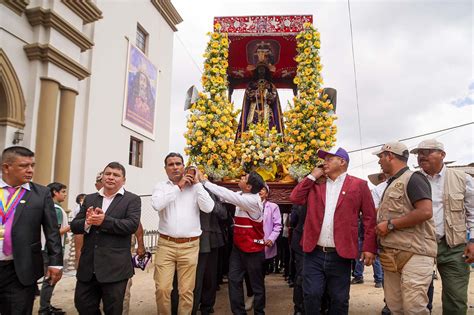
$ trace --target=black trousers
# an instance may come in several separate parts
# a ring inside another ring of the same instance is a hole
[[[104,312],[107,315],[122,315],[124,296],[128,279],[123,280],[111,283],[99,283],[94,275],[91,281],[85,282],[77,280],[76,284],[74,300],[75,306],[80,315],[100,315],[101,313],[99,307],[101,298],[102,299]]]
[[[281,237],[280,240],[281,240],[279,245],[276,246],[280,247],[281,245],[281,249],[280,266],[282,266],[284,270],[284,275],[285,277],[289,277],[290,273],[290,252],[289,241],[288,237]]]
[[[196,314],[200,304],[201,314],[209,314],[215,303],[217,288],[217,273],[216,273],[218,258],[218,248],[214,248],[208,253],[200,253],[199,256],[196,275],[196,282],[194,292],[194,304],[192,314]]]
[[[299,312],[304,314],[304,303],[303,286],[302,288],[303,280],[303,274],[302,276],[303,268],[303,261],[304,253],[293,250],[295,262],[295,279],[294,283],[293,294],[294,312],[297,313]]]
[[[251,282],[248,273],[246,273],[244,277],[246,288],[247,297],[251,297],[255,295],[251,286]],[[269,267],[273,259],[274,258],[269,258],[271,259],[265,259],[263,263],[262,270],[263,276],[265,279],[266,273],[266,269],[267,271]]]
[[[245,308],[243,288],[243,280],[246,272],[248,273],[251,286],[254,293],[254,314],[265,314],[265,293],[264,278],[262,270],[265,254],[263,250],[261,252],[249,253],[244,252],[234,246],[230,257],[229,274],[229,297],[232,313],[237,315],[246,314]]]
[[[5,315],[16,315],[31,314],[33,309],[34,295],[36,284],[25,286],[20,283],[15,270],[13,260],[9,261],[0,261],[0,314]]]

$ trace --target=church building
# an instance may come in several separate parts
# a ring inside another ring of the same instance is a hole
[[[126,188],[140,195],[150,194],[155,183],[166,178],[163,168],[163,160],[169,149],[170,109],[173,39],[176,26],[182,19],[170,0],[109,1],[105,0],[1,0],[0,5],[0,149],[16,144],[31,148],[36,154],[35,182],[45,185],[54,181],[66,184],[69,189],[68,208],[73,208],[76,194],[93,192],[96,174],[109,162],[118,161],[126,167]]]

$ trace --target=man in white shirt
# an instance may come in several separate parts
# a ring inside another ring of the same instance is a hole
[[[263,203],[259,194],[265,183],[261,176],[255,172],[251,172],[240,179],[239,186],[242,192],[235,192],[223,187],[219,186],[208,181],[199,173],[199,177],[207,189],[219,197],[223,200],[236,206],[234,221],[234,228],[233,247],[229,261],[229,297],[231,308],[233,314],[246,314],[243,292],[243,278],[246,273],[249,275],[250,283],[254,293],[254,314],[264,314],[265,302],[265,296],[264,275],[262,271],[263,265],[265,258],[264,248],[263,209]]]
[[[0,186],[0,194],[2,218],[0,222],[0,314],[32,314],[34,295],[37,280],[44,275],[43,262],[41,251],[41,228],[45,236],[48,253],[49,264],[46,276],[52,286],[62,278],[63,256],[56,215],[51,194],[48,188],[32,182],[35,168],[35,160],[34,153],[25,147],[13,146],[3,150],[2,155]]]
[[[329,296],[330,304],[329,308],[331,314],[348,314],[350,285],[351,260],[358,259],[364,262],[367,266],[372,264],[377,249],[375,231],[376,213],[367,182],[347,174],[347,170],[349,163],[349,155],[342,147],[328,151],[319,150],[317,155],[325,161],[322,168],[315,167],[312,172],[293,189],[290,199],[295,205],[307,205],[307,211],[301,244],[305,253],[303,264],[303,285],[305,314],[319,314],[323,295],[326,291]],[[364,230],[364,238],[360,255],[359,253],[357,223],[361,213]]]
[[[432,192],[433,214],[438,245],[436,264],[442,280],[442,300],[443,314],[467,314],[467,293],[470,273],[469,264],[474,262],[474,182],[471,176],[461,171],[446,167],[443,162],[446,154],[442,143],[434,139],[429,139],[421,142],[411,153],[417,154],[418,162],[422,172],[427,178],[431,186]],[[470,239],[466,245],[466,225],[470,232]]]
[[[76,276],[77,280],[74,300],[76,309],[80,315],[100,314],[99,305],[102,299],[105,314],[121,315],[123,310],[123,301],[128,280],[133,276],[134,271],[132,266],[130,249],[131,245],[131,235],[135,233],[140,223],[141,207],[141,201],[140,197],[124,189],[126,174],[125,168],[119,162],[111,162],[105,167],[102,180],[103,186],[98,192],[86,196],[82,205],[81,210],[71,223],[71,231],[76,234],[84,234],[84,242]]]
[[[184,160],[180,154],[171,152],[165,157],[165,170],[169,180],[156,184],[152,196],[152,206],[159,214],[159,225],[158,230],[160,234],[156,253],[154,278],[156,287],[156,301],[159,314],[171,314],[171,295],[174,272],[177,271],[179,297],[178,314],[191,314],[193,306],[193,292],[195,284],[196,272],[199,250],[199,238],[202,232],[200,226],[200,211],[208,213],[214,209],[214,202],[197,178],[194,168],[185,173]]]

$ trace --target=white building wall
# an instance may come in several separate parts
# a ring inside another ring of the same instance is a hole
[[[94,191],[95,176],[109,161],[119,161],[127,168],[127,189],[141,195],[150,194],[156,182],[166,179],[163,162],[169,147],[171,76],[173,41],[173,31],[149,0],[123,1],[100,0],[95,2],[103,13],[103,18],[94,23],[84,25],[81,19],[60,1],[46,0],[31,0],[28,8],[40,6],[44,8],[53,10],[92,40],[95,46],[84,52],[67,38],[52,28],[46,30],[41,26],[31,27],[24,12],[21,16],[0,4],[0,45],[11,62],[20,81],[26,103],[24,140],[21,144],[34,150],[36,143],[37,118],[41,84],[40,77],[49,77],[78,92],[75,111],[72,156],[69,189],[69,208],[73,209],[75,205],[75,196],[80,193],[90,193]],[[121,125],[123,108],[126,72],[128,40],[135,44],[137,22],[149,33],[148,48],[148,57],[159,71],[158,78],[155,130],[155,139],[152,140]],[[53,64],[28,60],[23,48],[27,44],[36,42],[49,43],[90,70],[92,76],[80,81],[69,73]],[[128,165],[130,135],[144,141],[143,169]],[[10,146],[16,128],[5,127],[5,137],[0,140],[2,147]]]
[[[93,191],[96,174],[109,162],[117,161],[125,165],[127,172],[126,189],[141,195],[150,194],[156,182],[165,179],[163,160],[167,153],[169,145],[171,76],[173,32],[150,1],[98,1],[97,6],[102,10],[104,18],[94,24],[94,46],[91,57],[91,72],[89,96],[81,94],[76,105],[84,107],[77,111],[86,111],[88,119],[83,129],[83,152],[74,148],[71,179],[79,182],[77,178],[83,176],[82,190],[71,190],[70,205],[76,193]],[[137,22],[149,33],[148,44],[148,57],[159,71],[157,92],[155,141],[123,126],[122,119],[126,73],[128,41],[135,43]],[[143,169],[128,165],[130,135],[144,141]],[[83,127],[78,123],[78,129]],[[83,84],[87,85],[86,79]]]

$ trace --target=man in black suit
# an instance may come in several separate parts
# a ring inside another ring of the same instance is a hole
[[[42,226],[45,235],[49,261],[45,281],[49,281],[53,286],[61,279],[63,262],[62,249],[54,206],[49,189],[43,186],[31,182],[34,172],[35,161],[33,152],[24,147],[14,146],[5,149],[2,154],[2,173],[0,183],[0,289],[0,311],[1,315],[18,314],[32,314],[36,281],[44,275],[40,236]]]
[[[77,280],[74,299],[76,308],[80,314],[88,315],[101,314],[99,308],[101,298],[105,314],[122,314],[124,295],[128,279],[134,275],[130,252],[131,242],[131,235],[135,233],[139,225],[141,210],[141,199],[136,195],[123,189],[125,181],[125,169],[119,162],[111,162],[104,169],[102,181],[104,185],[98,192],[86,196],[79,213],[71,223],[71,229],[74,234],[84,234],[84,242],[77,273]]]

